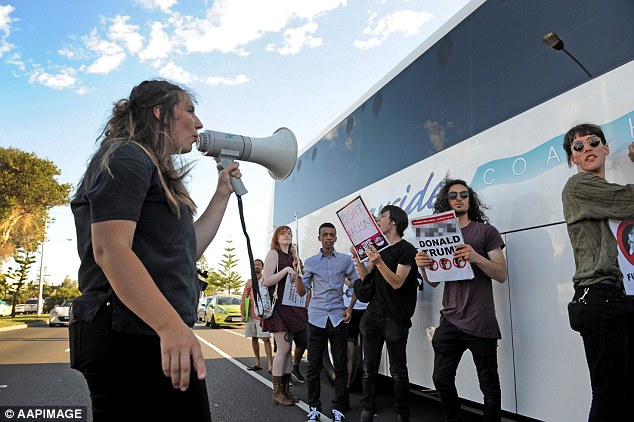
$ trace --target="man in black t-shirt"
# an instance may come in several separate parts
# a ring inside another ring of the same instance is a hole
[[[489,224],[476,193],[463,180],[446,180],[433,208],[436,213],[454,210],[458,219],[464,239],[464,244],[455,246],[454,259],[465,260],[471,264],[474,272],[474,279],[445,282],[444,287],[440,324],[433,335],[432,344],[435,353],[433,379],[436,389],[440,396],[446,421],[460,421],[461,407],[455,385],[456,372],[463,353],[467,349],[471,351],[477,371],[480,387],[484,396],[483,421],[501,421],[501,392],[497,367],[497,342],[501,335],[496,316],[492,288],[492,278],[503,283],[507,278],[507,268],[502,249],[505,245],[497,229]],[[416,256],[416,265],[425,270],[433,261],[426,253],[420,251]],[[439,283],[429,283],[425,273],[425,279],[433,288]]]
[[[387,347],[391,373],[395,390],[395,409],[398,421],[409,421],[410,412],[409,405],[409,381],[406,360],[406,348],[411,319],[415,309],[417,293],[417,268],[415,264],[416,248],[402,238],[408,223],[407,213],[397,206],[389,205],[383,208],[377,221],[379,227],[391,245],[379,253],[373,245],[364,250],[370,259],[367,266],[361,262],[354,247],[351,249],[358,273],[365,284],[369,281],[372,285],[373,292],[360,326],[363,337],[363,390],[361,400],[362,411],[361,422],[373,421],[374,384],[380,355],[384,341]]]

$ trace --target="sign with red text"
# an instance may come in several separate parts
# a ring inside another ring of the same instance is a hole
[[[627,295],[634,295],[634,220],[621,221],[610,219],[609,223],[611,230],[617,241],[618,259],[618,263],[622,273],[623,273],[623,281],[625,290]]]
[[[384,235],[379,228],[374,218],[367,208],[361,197],[359,196],[337,211],[337,215],[357,252],[359,258],[363,261],[368,258],[364,250],[371,245],[374,245],[379,252],[390,245]]]
[[[464,243],[458,220],[453,210],[431,216],[411,220],[411,226],[415,234],[416,240],[415,246],[419,252],[424,252],[433,260],[425,270],[429,282],[437,282],[469,280],[475,277],[470,263],[463,259],[458,259],[453,256],[456,246]]]

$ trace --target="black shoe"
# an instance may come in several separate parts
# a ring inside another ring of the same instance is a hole
[[[368,409],[362,409],[360,418],[360,422],[371,422],[373,421],[373,417],[374,415],[372,411]]]
[[[293,367],[291,372],[291,376],[294,383],[301,384],[305,383],[307,381],[306,380],[301,373],[299,369],[300,368]]]

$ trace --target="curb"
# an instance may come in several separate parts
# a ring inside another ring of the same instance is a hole
[[[0,332],[7,331],[9,331],[19,329],[27,328],[27,324],[21,324],[19,325],[15,325],[7,327],[2,327],[0,328]]]

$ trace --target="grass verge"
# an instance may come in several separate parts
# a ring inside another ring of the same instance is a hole
[[[48,320],[49,314],[36,315],[34,314],[27,315],[16,315],[15,319],[10,316],[0,317],[0,328],[8,327],[13,326],[25,324],[30,324],[40,322],[47,322]]]

